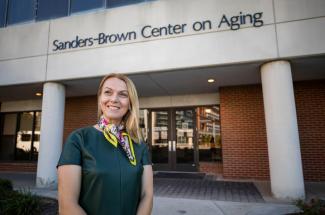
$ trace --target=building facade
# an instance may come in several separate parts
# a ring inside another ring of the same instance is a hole
[[[73,129],[97,123],[97,89],[100,79],[107,74],[113,72],[127,74],[134,82],[139,92],[141,113],[140,124],[146,141],[149,145],[154,169],[158,171],[194,171],[212,172],[228,179],[270,180],[273,194],[278,198],[293,198],[304,197],[304,181],[325,181],[325,0],[247,0],[243,1],[209,0],[200,1],[192,0],[99,0],[88,2],[76,0],[67,1],[35,0],[21,2],[14,0],[0,0],[0,11],[0,171],[37,171],[37,186],[56,186],[56,165],[64,140]]]

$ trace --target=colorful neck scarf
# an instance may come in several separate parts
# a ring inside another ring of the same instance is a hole
[[[116,147],[120,144],[125,152],[131,164],[135,166],[136,164],[136,159],[131,138],[130,137],[124,130],[124,126],[122,125],[117,126],[114,124],[110,123],[102,116],[101,116],[99,122],[98,120],[98,125],[100,129],[102,129],[103,132],[105,137],[112,145]]]

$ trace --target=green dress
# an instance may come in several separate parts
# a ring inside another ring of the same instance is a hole
[[[131,165],[126,155],[121,146],[115,147],[106,140],[102,132],[93,127],[85,127],[72,132],[65,143],[57,166],[72,164],[82,166],[82,177],[79,201],[80,206],[85,210],[88,215],[135,215],[140,200],[141,188],[141,179],[144,165],[150,165],[148,154],[148,148],[146,144],[142,144],[133,143],[134,150],[137,162],[136,166]]]

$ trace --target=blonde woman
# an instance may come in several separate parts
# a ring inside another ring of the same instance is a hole
[[[94,215],[147,215],[151,214],[153,198],[153,178],[152,167],[148,157],[148,147],[141,140],[138,117],[139,117],[139,107],[137,93],[134,85],[131,80],[124,75],[120,74],[111,74],[103,78],[99,86],[97,97],[98,99],[98,122],[93,126],[82,128],[72,132],[66,141],[58,164],[58,177],[59,185],[58,187],[59,209],[60,214],[79,215],[83,214]]]

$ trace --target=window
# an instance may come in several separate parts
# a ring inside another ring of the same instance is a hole
[[[147,1],[145,0],[107,0],[107,8],[111,8],[120,6],[132,4]]]
[[[221,146],[220,120],[220,110],[219,106],[205,106],[203,107],[197,107],[197,117],[198,139],[199,157],[199,161],[222,161]]]
[[[64,0],[38,0],[37,20],[39,21],[41,20],[45,20],[53,18],[63,17],[64,16],[68,16],[69,2],[70,1]]]
[[[1,115],[0,132],[0,160],[11,161],[15,160],[22,161],[30,161],[38,159],[39,146],[40,126],[41,112],[34,111],[32,112],[9,113]]]
[[[148,136],[149,128],[148,121],[149,111],[146,109],[142,109],[140,110],[139,125],[142,135],[144,143],[145,142],[149,141],[148,140]]]
[[[4,27],[6,23],[7,11],[7,0],[0,0],[0,27]]]
[[[8,3],[8,19],[7,21],[8,25],[18,23],[29,21],[35,19],[36,4],[36,0],[9,0]]]
[[[16,134],[17,120],[18,114],[14,113],[12,114],[7,114],[1,115],[1,124],[0,122],[1,127],[0,134],[1,134],[0,139],[0,159],[3,160],[14,160],[15,150],[15,142]]]
[[[31,135],[32,137],[33,129],[33,121],[34,115],[33,117],[34,112],[24,112],[18,115],[20,116],[20,117],[18,130],[16,138],[16,157],[15,155],[16,160],[31,160],[32,140]]]
[[[104,7],[104,1],[106,0],[90,0],[92,1],[86,0],[71,0],[71,1],[70,9],[71,13],[74,13],[82,11],[89,10],[93,9],[100,8]]]

